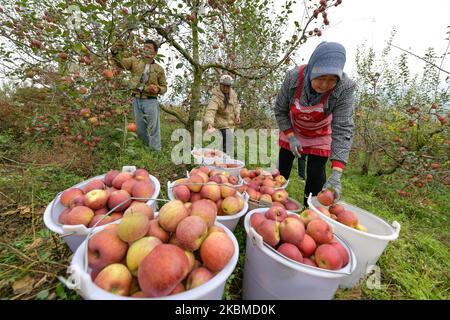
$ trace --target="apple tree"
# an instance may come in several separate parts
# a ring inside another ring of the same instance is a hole
[[[409,194],[408,189],[425,188],[433,179],[449,185],[448,167],[449,163],[448,153],[450,145],[448,120],[449,116],[448,106],[450,101],[449,82],[449,71],[437,68],[439,62],[446,58],[447,52],[440,56],[431,47],[423,56],[424,66],[421,75],[412,75],[410,70],[408,56],[404,53],[396,57],[392,57],[391,49],[394,33],[380,56],[371,48],[360,47],[357,56],[357,81],[358,85],[356,117],[356,131],[353,156],[361,163],[361,173],[365,175],[372,173],[378,176],[397,173],[404,179],[404,188],[397,191],[402,197]]]

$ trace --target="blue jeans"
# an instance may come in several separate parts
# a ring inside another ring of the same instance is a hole
[[[157,151],[161,151],[160,123],[160,114],[159,103],[157,99],[142,99],[133,97],[133,110],[137,127],[137,134],[144,142],[149,148]]]

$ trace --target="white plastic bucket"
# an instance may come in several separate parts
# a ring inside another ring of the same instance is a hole
[[[239,175],[240,170],[245,166],[245,163],[242,161],[234,159],[228,158],[224,160],[226,161],[221,161],[222,163],[227,164],[237,164],[238,166],[234,168],[226,168],[218,166],[210,165],[207,167],[211,170],[217,170],[229,173],[230,175],[238,177]]]
[[[342,239],[335,235],[335,239],[349,251],[349,263],[342,269],[333,271],[298,263],[279,254],[275,250],[264,243],[262,238],[250,225],[250,219],[253,213],[264,212],[268,209],[254,209],[248,213],[245,220],[245,228],[247,233],[246,250],[246,258],[244,271],[243,290],[243,300],[331,300],[334,296],[337,289],[342,278],[352,273],[356,267],[356,258],[352,250]]]
[[[359,282],[371,269],[376,264],[389,242],[398,238],[401,227],[399,223],[395,221],[390,225],[382,219],[362,209],[344,202],[337,202],[346,208],[352,211],[358,215],[360,224],[364,225],[368,230],[368,232],[364,232],[345,225],[325,215],[316,208],[321,206],[316,198],[310,195],[308,199],[308,205],[313,210],[325,221],[333,227],[335,233],[349,244],[354,252],[358,262],[358,265],[354,273],[350,276],[344,277],[341,282],[340,287],[345,288],[354,288]]]
[[[86,271],[85,268],[85,261],[87,241],[83,242],[76,251],[73,257],[68,271],[70,275],[69,281],[64,281],[71,289],[75,289],[84,299],[89,300],[222,300],[226,282],[228,278],[232,273],[237,263],[239,252],[239,247],[236,239],[233,233],[226,228],[223,228],[234,245],[234,254],[226,266],[222,270],[206,283],[193,289],[174,295],[156,298],[144,298],[124,297],[116,295],[102,289],[93,283],[90,275],[91,271],[89,267]],[[95,229],[94,233],[98,232],[104,228],[104,226]],[[220,223],[216,222],[215,225],[223,227]],[[118,221],[113,222],[118,224]]]
[[[201,165],[211,165],[216,161],[221,161],[223,162],[230,158],[229,157],[229,156],[221,150],[216,149],[204,148],[200,148],[194,147],[194,148],[191,152],[191,153],[195,160],[195,163]],[[215,152],[219,155],[215,157],[208,157],[203,155],[204,152],[210,152]]]
[[[47,228],[56,233],[60,234],[73,252],[77,249],[84,240],[91,229],[83,225],[63,225],[59,223],[59,215],[66,209],[60,202],[61,193],[54,198],[46,208],[44,214],[44,222]],[[153,183],[155,190],[151,198],[158,198],[160,191],[160,184],[157,178],[151,175],[150,176],[151,182]],[[81,188],[94,179],[103,179],[105,175],[99,175],[79,183],[71,187]],[[145,203],[154,209],[155,213],[157,210],[157,202],[154,200],[150,200]],[[133,166],[124,166],[121,172],[134,172],[137,168]]]
[[[219,216],[219,214],[216,218],[216,222],[217,221],[225,226],[230,230],[233,232],[235,229],[241,217],[242,217],[247,213],[248,209],[248,195],[247,193],[241,194],[240,192],[236,192],[238,196],[244,199],[244,205],[243,209],[239,212],[233,215],[225,216]],[[172,182],[168,181],[167,186],[168,189],[167,194],[169,199],[171,200],[175,200],[172,190],[176,182]]]

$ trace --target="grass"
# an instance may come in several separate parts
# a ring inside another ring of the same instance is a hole
[[[163,151],[159,153],[149,151],[136,136],[130,133],[124,134],[125,123],[123,118],[117,118],[117,128],[105,128],[102,133],[104,138],[94,153],[86,152],[80,145],[58,141],[58,136],[51,136],[42,143],[36,144],[31,137],[22,135],[13,125],[0,132],[0,228],[0,298],[8,299],[81,299],[77,293],[67,289],[58,281],[57,276],[64,276],[72,254],[61,238],[46,229],[43,223],[43,210],[58,192],[92,176],[101,174],[112,168],[120,169],[124,165],[133,165],[146,168],[161,181],[161,197],[166,198],[166,182],[183,176],[190,167],[185,165],[176,166],[172,164],[170,150],[179,142],[170,140],[172,132],[181,126],[172,118],[163,113],[161,122]],[[335,299],[449,299],[449,276],[450,264],[448,211],[449,187],[433,183],[421,193],[409,198],[400,198],[395,190],[401,182],[401,176],[371,177],[361,176],[351,167],[346,170],[343,180],[344,200],[372,212],[390,222],[396,219],[402,226],[399,239],[390,244],[378,262],[381,273],[381,289],[370,289],[366,282],[351,290],[338,290]],[[239,224],[234,233],[239,243],[240,251],[238,264],[226,284],[224,298],[231,300],[241,299],[243,274],[245,263],[245,231]],[[288,189],[291,197],[302,199],[304,182],[297,178],[295,164]]]

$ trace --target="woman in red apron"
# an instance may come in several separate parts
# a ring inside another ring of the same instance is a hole
[[[280,147],[279,160],[279,171],[288,180],[294,159],[307,155],[306,172],[306,179],[304,204],[307,205],[307,198],[309,194],[315,195],[324,188],[330,188],[334,190],[336,199],[340,199],[341,187],[340,179],[347,161],[352,141],[354,125],[353,118],[353,107],[355,84],[343,71],[345,63],[345,50],[343,46],[337,43],[323,42],[316,48],[307,65],[289,71],[278,95],[274,111],[280,130],[279,143]],[[330,178],[326,182],[326,163],[331,157],[332,171]]]

